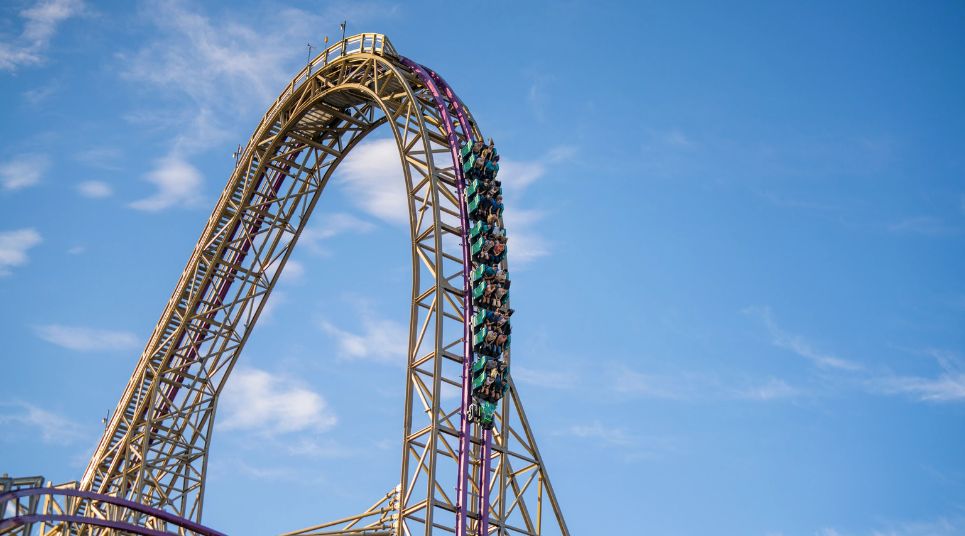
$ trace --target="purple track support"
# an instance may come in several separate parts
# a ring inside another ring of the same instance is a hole
[[[471,387],[470,367],[473,356],[471,342],[472,338],[471,323],[473,308],[471,293],[471,262],[468,235],[469,225],[468,212],[464,194],[465,180],[459,155],[459,142],[442,94],[433,78],[425,67],[405,57],[400,57],[402,63],[413,71],[432,94],[446,131],[456,177],[457,193],[460,200],[460,219],[463,231],[462,243],[463,257],[463,272],[464,342],[463,378],[460,425],[456,508],[457,512],[456,536],[467,536],[467,520],[466,511],[468,492],[468,474],[470,443],[470,433],[467,413],[471,398]],[[459,118],[469,143],[473,142],[471,129],[459,109]],[[488,505],[488,489],[483,491]],[[449,97],[453,104],[458,102]],[[483,515],[488,519],[488,511]],[[451,95],[451,89],[447,92]]]
[[[154,517],[203,536],[226,536],[225,534],[174,514],[121,498],[80,490],[53,488],[27,488],[0,495],[0,507],[12,499],[38,495],[57,495],[77,497],[119,506]],[[170,534],[118,521],[103,520],[91,517],[63,515],[39,515],[18,516],[0,521],[0,531],[24,524],[43,521],[52,522],[67,522],[102,526],[119,529],[146,536],[166,535]],[[0,515],[5,510],[0,508]]]
[[[479,508],[481,515],[479,531],[480,536],[488,534],[489,524],[490,489],[491,485],[489,480],[491,469],[492,432],[487,430],[483,435],[483,451],[482,455],[483,463],[481,474],[480,492],[480,503]],[[453,107],[463,129],[466,133],[467,139],[471,142],[475,141],[473,137],[472,124],[469,120],[465,105],[443,78],[431,69],[422,66],[429,74],[437,86],[443,90]],[[468,369],[465,377],[468,378]],[[460,497],[465,501],[465,496]]]
[[[491,456],[492,434],[488,429],[483,435],[483,460],[480,489],[480,502],[479,509],[481,514],[479,535],[484,536],[488,534],[490,507],[490,487],[489,479],[491,468]],[[465,106],[445,80],[431,69],[425,68],[436,83],[440,87],[445,91],[446,95],[454,106],[458,118],[471,143],[473,139],[472,125],[469,121]]]

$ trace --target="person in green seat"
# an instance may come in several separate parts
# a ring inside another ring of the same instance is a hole
[[[504,298],[508,292],[504,287],[500,286],[495,286],[495,290],[492,291],[492,295],[489,300],[497,304],[497,307],[502,304]]]

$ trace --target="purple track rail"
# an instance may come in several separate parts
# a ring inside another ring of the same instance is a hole
[[[133,501],[86,491],[56,488],[28,488],[0,495],[0,516],[4,512],[8,501],[30,496],[45,495],[56,495],[82,498],[122,507],[151,516],[203,536],[226,536],[225,534],[168,512],[150,507]],[[31,523],[43,522],[54,523],[63,522],[106,527],[144,536],[170,536],[171,533],[147,528],[120,521],[107,520],[84,516],[53,514],[29,514],[0,520],[0,532]]]
[[[464,288],[464,349],[463,378],[459,443],[457,490],[457,517],[456,536],[467,536],[467,512],[469,477],[469,455],[471,447],[470,426],[467,416],[468,407],[471,401],[471,378],[470,369],[473,357],[471,320],[474,312],[472,300],[471,279],[472,265],[469,250],[469,227],[468,210],[464,192],[466,182],[459,154],[459,140],[445,102],[448,98],[468,143],[473,144],[476,140],[465,106],[445,80],[434,71],[405,57],[400,57],[402,63],[413,71],[431,93],[436,106],[440,113],[449,143],[456,177],[457,193],[460,200],[460,216],[463,232],[462,236]],[[479,484],[480,496],[479,501],[480,521],[478,535],[488,535],[489,520],[490,488],[489,479],[492,435],[490,430],[483,430],[482,465]]]

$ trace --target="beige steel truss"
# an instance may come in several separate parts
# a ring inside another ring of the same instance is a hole
[[[208,453],[218,397],[331,174],[354,146],[375,129],[387,124],[398,146],[409,206],[413,277],[406,384],[401,478],[392,502],[396,512],[389,532],[400,536],[456,532],[457,504],[455,493],[461,412],[459,397],[444,398],[443,389],[462,390],[464,321],[462,229],[457,177],[445,126],[456,124],[459,140],[482,138],[473,121],[460,123],[454,112],[459,100],[449,97],[441,108],[424,80],[406,67],[387,39],[379,34],[360,34],[338,42],[318,56],[294,78],[262,118],[211,215],[80,482],[79,489],[124,498],[201,522]],[[493,534],[569,534],[514,384],[510,383],[493,436],[490,474],[483,478],[483,433],[477,426],[472,427],[469,496],[479,498],[481,482],[490,482],[489,532]],[[70,513],[89,516],[124,515],[127,522],[153,523],[134,512],[105,508],[93,501],[75,501]],[[477,534],[480,516],[478,500],[470,500],[466,506],[470,534]],[[339,534],[360,534],[355,524]],[[382,515],[385,503],[373,507]]]

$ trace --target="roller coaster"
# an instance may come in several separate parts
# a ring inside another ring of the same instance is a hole
[[[131,376],[80,481],[54,486],[40,478],[0,479],[0,534],[67,536],[119,534],[216,536],[222,534],[201,524],[207,465],[217,400],[330,177],[346,156],[369,134],[386,125],[397,143],[407,194],[412,252],[412,282],[400,478],[392,489],[360,514],[286,533],[290,535],[408,536],[451,533],[460,536],[513,535],[570,535],[510,372],[511,316],[506,232],[497,151],[483,136],[470,111],[438,73],[399,54],[383,34],[359,34],[338,41],[310,61],[272,103],[244,149]],[[460,397],[442,396],[455,388]]]

